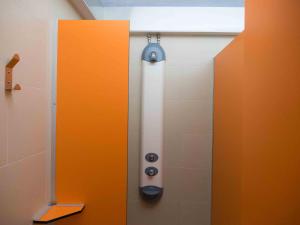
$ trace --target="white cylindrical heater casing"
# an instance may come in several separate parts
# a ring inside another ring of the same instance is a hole
[[[164,69],[165,61],[154,63],[144,61],[142,62],[143,68],[143,84],[142,107],[142,129],[141,138],[142,142],[141,147],[142,151],[141,158],[142,173],[141,174],[141,186],[146,186],[150,185],[153,186],[162,187],[162,174],[163,142],[163,109],[164,77]],[[147,176],[144,171],[149,167],[155,167],[158,169],[158,173],[154,176]],[[148,162],[145,157],[149,153],[154,153],[158,155],[158,160],[155,162]]]
[[[156,199],[162,195],[163,187],[163,115],[164,81],[165,59],[164,52],[163,51],[163,56],[160,61],[142,60],[142,96],[141,139],[141,159],[140,166],[141,170],[140,173],[140,193],[147,199]],[[157,57],[156,53],[149,52],[152,56]]]

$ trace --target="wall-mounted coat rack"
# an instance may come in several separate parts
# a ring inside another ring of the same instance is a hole
[[[11,60],[7,63],[5,73],[5,90],[7,91],[11,91],[12,89],[13,73],[13,69],[16,64],[20,61],[20,58],[18,54],[15,54]],[[14,88],[14,90],[21,90],[21,86],[18,84],[16,84]]]

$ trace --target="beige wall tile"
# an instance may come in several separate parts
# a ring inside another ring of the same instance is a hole
[[[11,96],[7,99],[8,103],[7,112],[7,117],[8,126],[7,131],[8,139],[7,147],[8,145],[8,162],[12,162],[23,158],[35,153],[43,151],[47,148],[48,123],[47,124],[48,109],[47,105],[46,96],[43,89],[32,88],[24,86],[21,91],[17,91],[13,92]]]
[[[139,176],[140,170],[139,172],[139,167],[134,167],[130,166],[132,167],[128,167],[128,196],[127,196],[129,200],[134,201],[139,201]]]
[[[140,144],[140,132],[130,132],[128,135],[128,144],[129,142],[128,151],[128,167],[134,168],[138,168],[139,166],[140,154],[139,156]]]
[[[11,0],[9,1],[0,1],[0,25],[0,71],[4,72],[6,64],[15,53],[19,53],[21,59],[14,69],[13,82],[21,84],[22,90],[14,91],[3,99],[3,89],[4,73],[0,78],[0,225],[27,225],[32,224],[32,215],[49,202],[50,176],[50,153],[51,142],[50,138],[51,86],[51,78],[56,72],[56,49],[57,19],[79,19],[80,17],[67,0],[45,0],[41,1],[31,0]],[[7,157],[8,161],[3,165],[3,161]]]
[[[6,163],[7,159],[7,135],[6,131],[7,127],[6,106],[5,95],[4,86],[4,82],[0,81],[0,167],[4,165]]]
[[[212,144],[212,134],[210,133],[193,133],[191,134],[183,134],[183,137],[180,157],[182,160],[182,167],[187,168],[196,168],[206,170],[204,171],[210,170],[211,166]]]
[[[180,202],[187,201],[193,202],[195,203],[204,202],[208,204],[210,201],[210,172],[206,169],[207,170],[201,169],[189,169],[174,167],[169,167],[165,166],[164,169],[164,192],[163,199],[169,201],[171,200]]]
[[[204,100],[195,100],[183,101],[169,100],[165,101],[164,127],[166,133],[168,128],[170,131],[173,130],[173,132],[190,133],[196,132],[197,133],[210,133],[212,128],[212,102],[208,102],[210,101],[206,99]]]
[[[164,169],[164,190],[163,199],[169,201],[178,201],[180,204],[181,196],[181,185],[182,179],[182,168],[174,167],[170,167],[167,165],[165,165],[163,169]]]
[[[28,86],[40,88],[46,88],[47,82],[46,84],[47,79],[50,75],[49,68],[47,64],[49,56],[47,45],[49,43],[47,30],[48,24],[46,21],[27,21],[33,23],[29,30],[27,26],[22,26],[24,23],[24,21],[13,21],[17,24],[11,25],[19,27],[19,35],[12,35],[9,37],[17,40],[10,40],[17,44],[16,52],[20,55],[20,62],[16,66],[14,70],[14,81],[24,86]],[[20,35],[22,38],[22,42],[18,42]]]
[[[167,225],[171,224],[180,225],[208,225],[210,216],[211,160],[212,137],[213,77],[213,57],[232,40],[232,37],[199,36],[195,35],[166,35],[162,34],[161,43],[166,52],[167,59],[166,63],[164,113],[164,164],[163,168],[164,176],[164,194],[158,204],[146,204],[144,200],[140,199],[138,191],[139,179],[140,122],[141,94],[141,53],[147,42],[145,35],[135,35],[130,38],[130,64],[129,85],[130,89],[129,96],[129,158],[128,191],[128,225]]]
[[[179,208],[179,203],[176,201],[170,201],[162,200],[154,204],[149,204],[145,202],[139,201],[128,201],[128,224],[133,225],[167,225],[171,224],[174,225],[178,225],[179,219],[179,214],[178,216]]]
[[[210,168],[207,168],[203,169],[181,169],[180,174],[178,185],[180,186],[180,194],[181,201],[188,201],[197,203],[202,202],[209,202],[210,200],[211,186]]]
[[[5,32],[2,32],[1,38],[4,43],[14,43],[10,48],[2,48],[0,56],[0,67],[5,68],[6,64],[15,53],[18,53],[20,57],[19,63],[15,66],[13,74],[13,81],[22,85],[45,88],[47,79],[50,75],[50,68],[47,63],[48,63],[50,56],[48,50],[49,38],[48,29],[49,25],[47,21],[33,19],[28,15],[18,20],[19,15],[13,15],[13,18],[10,14],[9,26],[5,26]],[[22,10],[19,14],[26,15]],[[23,25],[30,22],[30,26]],[[15,11],[21,10],[16,7]],[[22,37],[22,41],[20,41],[20,37]]]
[[[128,125],[130,130],[136,132],[140,132],[140,127],[141,109],[140,105],[141,103],[141,99],[138,94],[138,96],[134,95],[135,96],[129,97],[129,123]]]
[[[32,219],[35,213],[37,213],[47,202],[45,190],[46,190],[46,176],[45,172],[46,162],[46,158],[45,153],[41,153],[26,158],[20,161],[6,165],[0,169],[0,211],[1,225],[18,225],[22,224],[27,225],[32,224]]]
[[[210,225],[210,204],[204,202],[204,203],[199,202],[199,203],[184,201],[180,203],[180,211],[179,216],[180,224],[189,225]]]
[[[164,116],[164,146],[163,150],[164,156],[164,165],[170,167],[180,167],[181,165],[181,160],[180,155],[181,149],[182,135],[182,131],[184,124],[182,120],[181,119],[181,115],[180,102],[178,101],[165,101]]]

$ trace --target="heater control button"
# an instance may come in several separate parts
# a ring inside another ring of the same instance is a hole
[[[158,159],[159,158],[157,154],[153,153],[148,153],[147,155],[146,153],[145,159],[149,162],[156,162]]]
[[[158,169],[154,167],[148,167],[145,169],[145,173],[149,176],[154,176],[158,173]]]

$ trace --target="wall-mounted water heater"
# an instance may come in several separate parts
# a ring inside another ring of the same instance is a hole
[[[163,106],[164,84],[164,70],[166,57],[163,49],[160,45],[160,37],[157,33],[157,43],[151,43],[151,35],[148,33],[148,44],[144,49],[142,55],[142,117],[141,121],[142,125],[141,142],[140,185],[140,193],[144,199],[153,200],[158,199],[162,196],[163,190],[163,175],[162,171],[163,155]]]

